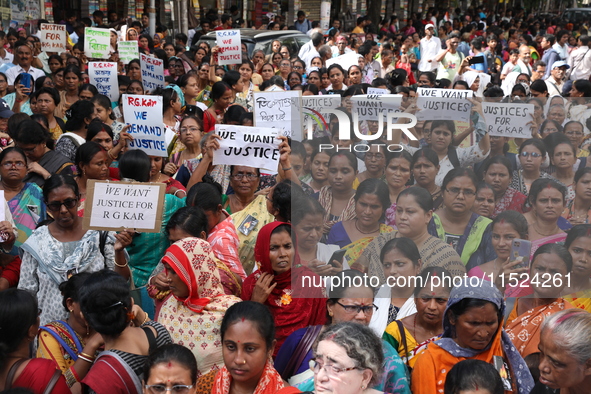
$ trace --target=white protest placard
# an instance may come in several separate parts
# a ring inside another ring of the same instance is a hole
[[[163,119],[162,96],[132,95],[125,94],[123,97],[123,111],[125,123],[129,124],[130,128],[126,131],[134,138],[129,143],[129,149],[140,149],[146,152],[148,155],[155,156],[167,157],[167,146],[165,142],[165,133]]]
[[[162,225],[162,214],[164,203],[166,185],[162,183],[115,182],[92,180],[88,179],[83,224],[83,229],[114,231],[120,231],[126,229],[132,229],[143,232],[159,232]]]
[[[529,123],[533,120],[534,104],[501,103],[482,102],[482,108],[484,115],[488,133],[492,136],[497,136],[521,138],[531,138],[532,134],[531,125]]]
[[[387,89],[383,89],[379,88],[369,87],[367,90],[367,94],[370,95],[377,95],[390,94],[390,91]]]
[[[301,91],[297,90],[296,91],[254,92],[254,125],[257,127],[273,127],[283,129],[282,134],[297,140],[301,142],[301,136],[303,120]]]
[[[473,90],[461,90],[449,89],[433,88],[429,88],[417,87],[417,93],[419,97],[431,97],[455,99],[460,99],[473,98]]]
[[[44,52],[62,52],[66,50],[67,33],[65,25],[57,24],[41,24],[39,33],[39,37],[41,42],[41,50]]]
[[[101,59],[105,59],[109,58],[110,46],[110,33],[109,29],[87,27],[85,28],[84,45],[84,52],[88,58]]]
[[[472,107],[472,103],[466,99],[454,99],[435,97],[417,97],[416,102],[417,106],[419,109],[416,113],[417,120],[421,121],[428,120],[450,120],[466,122],[470,122],[470,116]]]
[[[356,95],[351,97],[352,107],[352,113],[358,113],[358,120],[369,120],[378,121],[380,114],[386,121],[388,113],[395,112],[401,112],[400,106],[402,102],[403,96],[399,95],[385,94],[387,95]]]
[[[113,62],[90,62],[88,65],[88,71],[90,83],[96,87],[99,93],[110,98],[111,102],[116,102],[119,98],[118,74],[117,63]]]
[[[245,166],[262,169],[267,173],[276,174],[278,167],[280,155],[279,148],[280,141],[277,137],[280,129],[264,127],[256,127],[240,126],[217,124],[215,127],[215,133],[221,137],[220,144],[220,148],[214,151],[213,161],[213,165],[223,164],[232,165]]]
[[[122,41],[118,43],[118,52],[120,61],[124,64],[129,64],[130,60],[139,59],[138,41]]]
[[[342,106],[341,97],[340,95],[314,95],[310,96],[302,96],[302,105],[303,119],[304,135],[311,126],[315,132],[314,137],[330,136],[329,124],[330,120],[330,109],[335,109]]]
[[[240,32],[239,30],[221,30],[216,32],[216,43],[219,48],[218,57],[218,64],[223,65],[227,65],[240,64],[242,61],[242,54]]]
[[[355,65],[359,65],[359,55],[354,52],[343,55],[341,55],[335,58],[330,59],[326,61],[326,68],[333,64],[338,64],[347,72],[350,66]]]
[[[154,91],[157,87],[164,87],[164,75],[163,60],[158,58],[148,56],[144,54],[140,54],[141,73],[143,86],[146,92],[150,92]]]

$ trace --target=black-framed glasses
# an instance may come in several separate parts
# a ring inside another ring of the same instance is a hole
[[[258,178],[259,176],[256,174],[248,173],[250,174],[244,174],[241,173],[237,174],[231,175],[231,178],[235,180],[240,181],[244,178],[245,178],[249,181],[252,181]]]
[[[151,392],[155,394],[163,394],[169,391],[175,394],[187,394],[192,387],[193,389],[193,385],[175,385],[171,387],[166,386],[161,384],[157,384],[155,385],[145,385],[144,387]]]
[[[364,314],[369,315],[367,314],[372,314],[378,310],[378,308],[375,304],[369,305],[345,305],[337,301],[336,303],[342,307],[346,313],[351,314],[357,314],[362,311],[363,311]]]
[[[62,201],[46,202],[47,209],[51,211],[58,211],[60,210],[62,205],[64,205],[67,209],[71,209],[75,207],[78,201],[78,199],[74,198],[75,199],[69,198],[71,199],[66,199]]]
[[[539,158],[543,156],[539,153],[535,152],[521,152],[519,155],[522,157],[526,158],[530,156],[533,158]]]
[[[472,190],[468,189],[462,189],[454,187],[450,188],[446,188],[445,190],[452,195],[457,196],[461,193],[466,197],[472,197],[476,195],[476,192]]]

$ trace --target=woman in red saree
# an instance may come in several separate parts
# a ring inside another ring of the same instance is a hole
[[[503,156],[496,156],[489,159],[484,166],[484,181],[488,184],[492,186],[495,196],[495,206],[492,218],[494,218],[502,212],[512,210],[522,213],[524,213],[524,205],[527,200],[526,196],[520,192],[509,187],[511,180],[512,168],[509,159]]]
[[[275,319],[277,343],[275,347],[274,356],[285,340],[289,335],[298,329],[313,325],[323,325],[325,320],[325,298],[321,278],[307,268],[302,266],[295,245],[295,241],[290,224],[281,222],[273,222],[264,226],[259,232],[255,247],[255,258],[260,268],[248,277],[243,284],[242,299],[255,301],[267,305]]]

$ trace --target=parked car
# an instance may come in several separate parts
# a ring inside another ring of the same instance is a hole
[[[241,34],[241,42],[246,44],[250,58],[255,50],[263,50],[266,55],[271,54],[272,42],[275,40],[279,40],[281,44],[287,46],[291,54],[297,54],[302,46],[311,40],[309,36],[296,30],[282,30],[276,31],[270,30],[239,29]],[[212,31],[201,37],[198,42],[206,42],[212,47],[216,45],[216,33]]]
[[[572,23],[587,22],[591,19],[591,8],[570,8],[565,10],[562,16],[562,19]]]

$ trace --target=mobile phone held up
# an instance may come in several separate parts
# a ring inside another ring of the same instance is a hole
[[[328,264],[333,265],[332,263],[333,261],[337,261],[342,264],[343,263],[343,259],[346,253],[346,250],[341,249],[336,251],[335,251],[329,260]]]
[[[469,61],[469,65],[480,64],[484,63],[485,59],[483,56],[473,56]]]
[[[514,265],[513,268],[529,268],[529,263],[531,251],[531,241],[516,238],[513,239],[510,257],[510,261],[518,262],[518,264]]]
[[[26,73],[21,73],[20,76],[20,84],[22,84],[25,88],[30,89],[31,89],[32,80],[32,76],[30,74]],[[26,94],[30,94],[30,91],[29,93]]]

